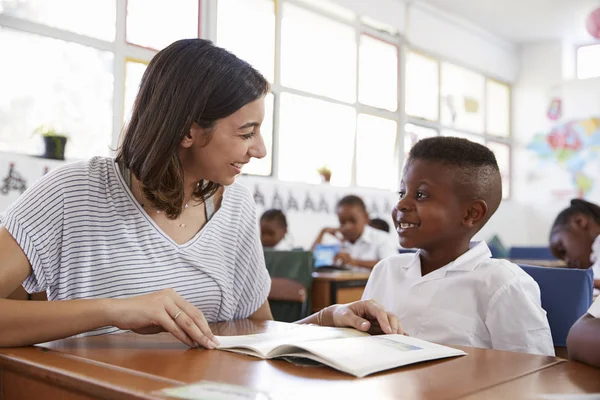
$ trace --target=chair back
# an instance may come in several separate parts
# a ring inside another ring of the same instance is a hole
[[[272,288],[269,297],[269,302],[273,316],[277,321],[292,322],[307,316],[307,313],[310,308],[310,298],[309,294],[312,286],[313,258],[312,253],[308,251],[285,251],[265,250],[264,252],[266,267],[272,279]],[[280,289],[284,284],[284,290],[289,290],[291,283],[282,284],[277,278],[283,278],[300,284],[292,291],[297,294],[301,286],[304,290],[304,300],[301,302],[297,301],[295,296],[291,299],[285,298]]]
[[[510,248],[508,252],[508,258],[515,260],[557,260],[557,258],[553,255],[548,247],[524,247],[516,246]]]
[[[541,306],[546,312],[555,346],[566,346],[566,338],[571,327],[580,317],[586,313],[592,303],[593,287],[593,273],[591,268],[584,270],[578,269],[543,267],[527,265],[519,265],[539,284],[541,296]]]

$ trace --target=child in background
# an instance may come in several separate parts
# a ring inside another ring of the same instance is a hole
[[[369,217],[364,202],[359,196],[349,195],[342,198],[336,206],[336,211],[340,224],[339,228],[326,227],[321,230],[312,247],[313,251],[317,245],[323,242],[327,234],[334,236],[336,241],[341,243],[341,250],[335,257],[334,262],[341,265],[372,268],[382,259],[397,254],[397,248],[387,234],[369,226]]]
[[[275,209],[269,209],[263,213],[260,219],[261,241],[263,248],[270,248],[274,250],[285,251],[291,251],[293,248],[292,244],[286,239],[287,231],[287,220],[285,215],[281,210]]]
[[[378,229],[384,232],[388,233],[390,232],[390,228],[388,223],[384,220],[379,218],[375,218],[370,220],[369,225],[370,226],[376,229]]]
[[[600,368],[600,298],[597,298],[592,305],[586,314],[579,319],[571,328],[567,340],[567,346],[568,354],[570,359],[580,361],[593,366]]]
[[[600,289],[600,206],[580,199],[574,199],[570,201],[570,206],[559,213],[552,227],[549,240],[552,253],[558,258],[567,262],[569,268],[577,268],[582,269],[593,268],[594,276],[594,285],[595,289]]]
[[[419,249],[416,254],[401,254],[385,259],[373,269],[363,295],[363,299],[374,299],[398,316],[405,331],[411,336],[443,344],[458,345],[550,355],[554,355],[553,343],[546,313],[541,307],[540,290],[536,282],[518,266],[506,260],[493,259],[485,242],[481,242],[470,249],[469,244],[472,238],[485,224],[498,208],[502,197],[501,177],[494,154],[486,147],[461,138],[447,137],[435,137],[421,140],[411,149],[400,185],[400,198],[392,213],[394,223],[401,247]]]

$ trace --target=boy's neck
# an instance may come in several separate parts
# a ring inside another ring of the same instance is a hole
[[[469,250],[469,239],[459,242],[455,242],[451,245],[428,250],[422,248],[420,252],[421,271],[421,275],[424,276],[438,269],[439,269],[452,262]]]

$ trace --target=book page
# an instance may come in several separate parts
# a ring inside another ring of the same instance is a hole
[[[216,348],[240,353],[247,354],[262,358],[269,358],[278,356],[280,352],[274,350],[281,346],[295,346],[301,343],[318,340],[335,339],[368,336],[370,334],[349,328],[342,328],[324,327],[312,325],[299,325],[293,329],[282,331],[249,335],[227,336],[216,336],[221,345]]]
[[[376,372],[424,361],[461,355],[466,355],[463,351],[410,337],[396,334],[392,335],[386,335],[305,342],[297,345],[297,349],[287,348],[284,356],[306,357],[355,376],[362,377]]]

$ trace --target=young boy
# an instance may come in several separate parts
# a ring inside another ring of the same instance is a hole
[[[285,251],[292,250],[291,244],[285,240],[287,233],[287,220],[285,215],[281,210],[275,209],[269,209],[263,213],[260,219],[261,239],[262,246],[265,248],[270,248],[276,250]]]
[[[399,317],[404,330],[411,336],[443,344],[458,345],[550,355],[555,355],[546,312],[541,308],[540,291],[535,281],[518,266],[505,260],[493,259],[484,241],[469,249],[471,239],[497,210],[502,197],[501,178],[494,154],[486,147],[463,139],[451,137],[435,137],[421,140],[411,149],[400,185],[399,200],[392,213],[394,223],[401,247],[419,249],[418,253],[397,255],[382,261],[373,269],[362,299],[374,299]]]
[[[327,227],[322,229],[312,247],[313,251],[317,245],[323,242],[326,234],[333,235],[341,244],[341,250],[335,257],[334,261],[343,265],[372,268],[383,258],[398,254],[397,248],[387,234],[369,226],[369,217],[364,202],[359,196],[349,195],[342,198],[336,206],[336,211],[340,225],[339,229]]]
[[[580,361],[596,367],[600,368],[600,298],[597,298],[592,305],[586,314],[579,319],[571,328],[567,340],[567,344],[568,354],[570,359]]]

